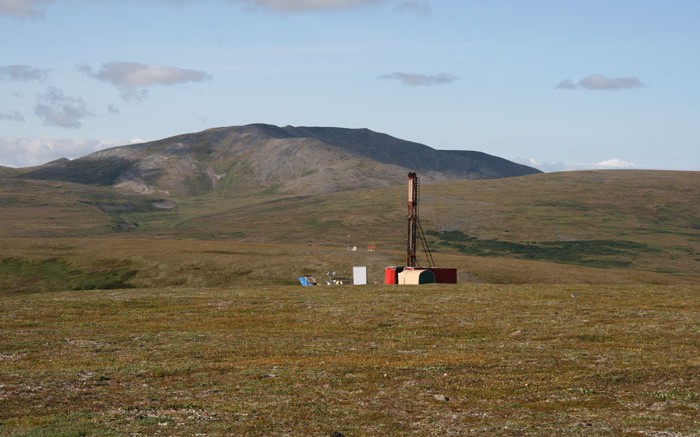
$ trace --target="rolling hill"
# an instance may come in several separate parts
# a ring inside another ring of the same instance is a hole
[[[15,175],[16,174],[20,172],[17,169],[9,167],[0,166],[0,177],[11,176]]]
[[[405,246],[405,182],[383,188],[350,190],[311,195],[284,194],[273,190],[233,194],[213,191],[197,196],[142,195],[107,186],[6,177],[0,179],[0,289],[23,290],[57,287],[80,288],[135,286],[219,286],[234,282],[290,284],[299,273],[322,274],[328,270],[347,271],[353,265],[368,265],[371,279],[380,282],[383,266],[403,263]],[[637,171],[588,171],[531,175],[506,179],[446,181],[422,184],[421,220],[439,265],[458,267],[461,282],[494,283],[658,283],[662,284],[697,283],[700,279],[700,172]],[[31,280],[51,275],[60,277],[36,283]]]
[[[365,189],[390,186],[402,182],[407,171],[419,171],[426,181],[497,178],[536,174],[538,170],[483,153],[470,151],[443,151],[366,129],[352,129],[325,127],[280,127],[262,124],[217,128],[141,144],[122,146],[97,152],[71,161],[61,160],[21,172],[24,179],[47,180],[102,186],[113,186],[133,192],[171,196],[189,196],[217,192],[232,195],[265,191],[303,195],[325,193],[353,189]]]

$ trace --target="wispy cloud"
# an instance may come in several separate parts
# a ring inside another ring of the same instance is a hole
[[[93,115],[82,98],[66,96],[63,91],[55,87],[50,87],[45,93],[37,95],[37,103],[34,110],[35,114],[42,120],[45,125],[67,128],[80,128],[82,125],[82,119]]]
[[[0,16],[7,16],[24,18],[29,17],[37,16],[41,15],[41,7],[53,0],[0,0]]]
[[[288,13],[315,12],[357,8],[385,2],[387,0],[236,0],[236,1],[260,8],[276,12]]]
[[[344,10],[365,7],[389,2],[392,0],[229,0],[230,2],[243,4],[255,8],[280,13],[295,13],[318,12]],[[6,16],[23,18],[43,15],[43,6],[56,0],[0,0],[0,16]],[[400,0],[397,6],[397,10],[425,14],[430,14],[431,10],[428,1],[412,0]],[[199,0],[167,0],[173,3],[195,2]]]
[[[160,85],[173,85],[191,82],[200,82],[211,78],[210,74],[204,71],[187,69],[160,65],[144,64],[133,62],[110,62],[102,65],[100,70],[95,72],[89,64],[82,64],[78,65],[79,70],[93,78],[110,83],[120,90],[122,98],[127,101],[141,101],[147,97],[149,87]]]
[[[396,7],[396,11],[401,12],[413,13],[421,15],[432,15],[432,9],[430,5],[427,1],[407,0],[399,3]]]
[[[577,89],[577,86],[569,79],[565,79],[560,82],[556,87],[558,89],[562,89],[573,90]]]
[[[14,167],[26,167],[40,165],[61,158],[76,158],[109,147],[117,146],[125,143],[120,141],[85,139],[45,138],[0,138],[0,165]]]
[[[7,121],[24,122],[25,120],[24,116],[19,112],[15,111],[11,113],[0,113],[0,121],[4,120]]]
[[[643,84],[639,78],[634,76],[624,77],[609,77],[598,74],[594,74],[585,77],[578,82],[578,85],[569,79],[562,80],[555,88],[559,89],[572,90],[578,89],[580,87],[589,90],[625,90],[643,87]]]
[[[379,77],[381,79],[396,80],[406,86],[429,86],[449,84],[457,80],[458,77],[447,73],[443,73],[432,75],[398,72],[393,72],[395,73],[386,74]]]
[[[596,75],[591,75],[584,78],[579,82],[579,85],[586,89],[595,90],[619,90],[637,88],[642,86],[642,83],[640,79],[636,77],[623,77],[611,78],[601,75],[594,74]]]
[[[51,71],[48,69],[42,69],[26,65],[7,65],[3,66],[0,66],[0,80],[19,81],[39,81],[47,79]]]

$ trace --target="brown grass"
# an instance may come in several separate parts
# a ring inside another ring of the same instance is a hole
[[[492,181],[471,181],[423,186],[422,221],[425,228],[438,231],[455,230],[479,239],[534,244],[544,241],[613,240],[634,242],[651,249],[621,256],[626,268],[596,268],[549,260],[520,259],[515,253],[493,257],[464,255],[455,246],[437,245],[437,263],[458,268],[460,286],[391,287],[382,285],[384,266],[403,263],[404,187],[309,197],[285,196],[273,193],[250,197],[203,196],[177,199],[177,209],[149,210],[148,200],[102,188],[47,182],[0,179],[0,436],[231,435],[411,435],[565,435],[696,436],[700,434],[700,287],[700,233],[699,172],[581,172]],[[321,283],[327,270],[349,277],[353,265],[367,265],[371,286],[303,288],[293,283],[299,274],[314,274]],[[66,291],[127,285],[135,289]]]
[[[0,434],[10,436],[107,435],[329,435],[337,430],[347,435],[627,435],[631,436],[696,435],[700,426],[700,362],[698,358],[700,314],[697,286],[555,286],[533,285],[508,286],[462,285],[452,286],[394,287],[387,286],[302,288],[285,286],[68,292],[1,297],[0,322]]]

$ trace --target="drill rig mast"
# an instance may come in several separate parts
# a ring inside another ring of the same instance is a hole
[[[418,211],[419,189],[419,183],[418,178],[415,172],[408,173],[408,211],[407,246],[406,267],[418,267],[417,254],[417,240],[420,239],[430,267],[434,267],[434,262],[426,239],[419,221]]]

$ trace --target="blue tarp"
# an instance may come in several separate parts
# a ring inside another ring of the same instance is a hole
[[[313,286],[317,285],[317,284],[316,280],[311,276],[307,275],[305,276],[301,276],[297,278],[302,286]]]

